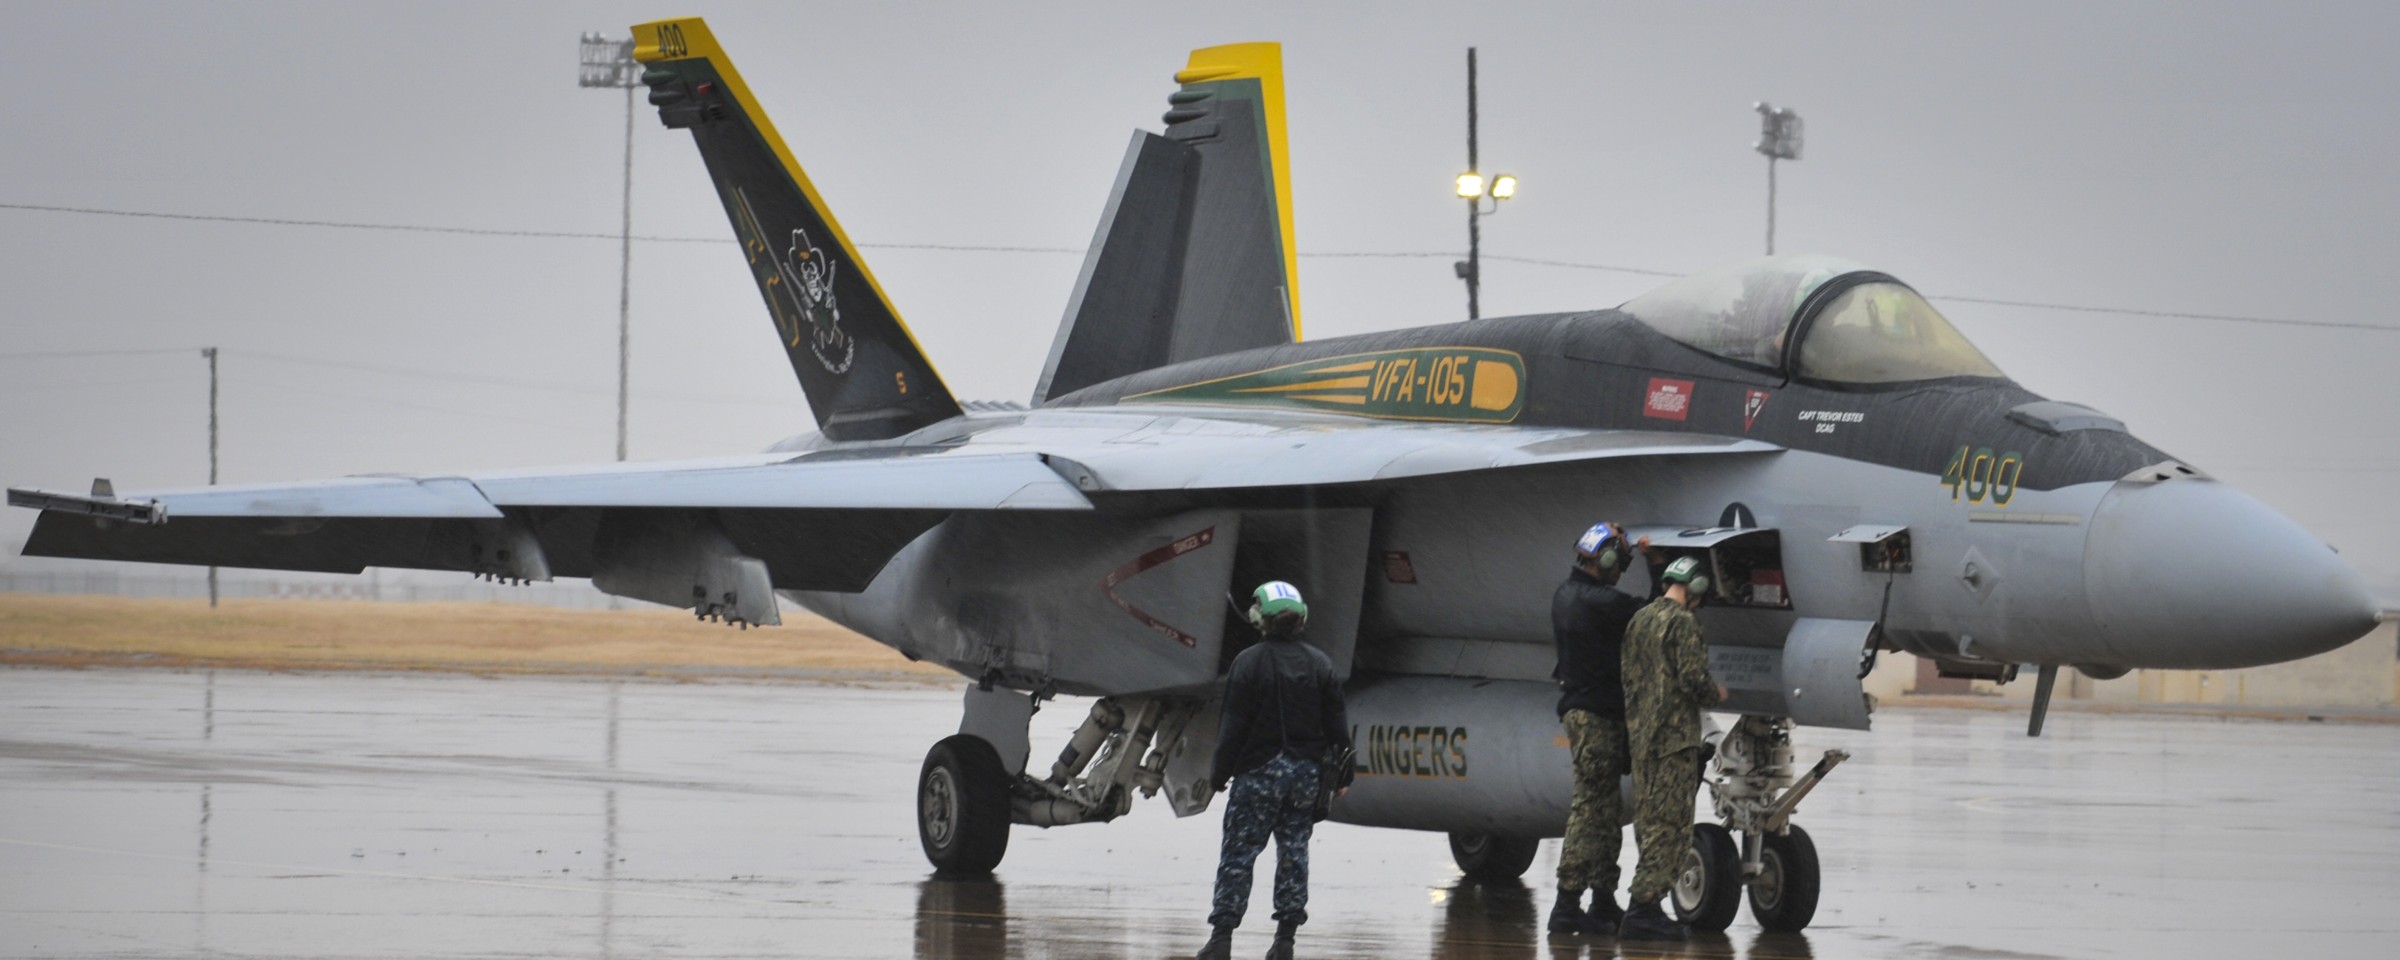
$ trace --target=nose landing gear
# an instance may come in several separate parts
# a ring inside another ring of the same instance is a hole
[[[1752,915],[1766,931],[1782,932],[1801,931],[1813,919],[1820,892],[1820,868],[1813,843],[1806,832],[1789,821],[1797,805],[1848,753],[1830,749],[1808,773],[1795,778],[1791,768],[1790,719],[1748,715],[1735,724],[1718,745],[1711,776],[1705,779],[1716,817],[1723,822],[1695,824],[1693,850],[1687,854],[1670,893],[1679,920],[1698,930],[1719,931],[1729,925],[1735,914],[1736,889],[1746,887]]]

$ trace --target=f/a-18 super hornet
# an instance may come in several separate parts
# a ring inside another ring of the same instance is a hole
[[[1462,870],[1515,877],[1565,821],[1569,767],[1555,715],[1548,597],[1588,524],[1613,519],[1710,572],[1703,622],[1730,715],[1706,780],[1715,822],[1699,824],[1675,904],[1697,927],[1724,928],[1744,887],[1763,926],[1805,927],[1818,901],[1817,857],[1792,808],[1840,756],[1795,776],[1793,725],[1866,729],[1871,707],[1860,682],[1879,650],[1908,651],[1955,675],[2006,681],[2029,664],[2039,675],[2033,731],[2061,666],[2106,679],[2136,668],[2235,668],[2328,651],[2369,631],[2378,613],[2361,580],[2327,545],[2252,498],[2138,439],[2118,419],[2021,388],[1900,279],[1825,256],[1775,256],[1675,281],[1618,307],[1303,341],[1277,45],[1202,48],[1176,76],[1161,133],[1135,132],[1029,405],[957,402],[702,20],[636,26],[643,81],[664,126],[691,132],[819,427],[754,456],[463,476],[389,476],[119,495],[10,490],[10,503],[42,509],[26,554],[298,570],[443,569],[513,580],[587,576],[599,589],[752,626],[778,623],[778,596],[967,679],[962,726],[925,756],[917,800],[923,852],[942,871],[987,872],[1003,858],[1011,826],[1106,822],[1158,793],[1182,816],[1207,808],[1217,680],[1234,654],[1257,639],[1225,598],[1264,580],[1290,581],[1309,598],[1309,636],[1346,678],[1359,780],[1332,812],[1340,822],[1447,833]],[[1032,766],[1027,720],[1038,702],[1059,693],[1099,698],[1054,764]]]

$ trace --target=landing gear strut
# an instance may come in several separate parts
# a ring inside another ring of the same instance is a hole
[[[1012,823],[1046,827],[1110,821],[1130,810],[1135,795],[1152,796],[1164,790],[1179,817],[1205,810],[1213,791],[1206,778],[1208,757],[1185,740],[1185,734],[1204,713],[1204,702],[1159,698],[1106,698],[1099,700],[1045,778],[1010,771],[987,736],[1003,735],[993,728],[944,738],[928,752],[919,777],[917,807],[922,852],[941,877],[969,877],[989,874],[1005,855]]]
[[[1671,895],[1678,918],[1698,930],[1720,931],[1730,924],[1736,911],[1735,890],[1747,886],[1752,915],[1767,931],[1801,931],[1814,917],[1820,889],[1820,870],[1815,848],[1806,831],[1789,822],[1796,806],[1848,753],[1830,749],[1808,773],[1794,778],[1790,739],[1791,719],[1744,715],[1721,740],[1706,783],[1718,823],[1701,823],[1694,826],[1694,843],[1675,879]]]

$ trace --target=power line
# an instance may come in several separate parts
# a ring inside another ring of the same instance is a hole
[[[1679,278],[1688,274],[1673,271],[1616,265],[1577,262],[1504,255],[1485,254],[1484,259],[1496,260],[1544,266],[1604,271],[1670,278]],[[1447,256],[1443,254],[1431,254],[1427,256]]]
[[[6,386],[16,388],[30,388],[42,390],[73,390],[157,385],[162,384],[189,384],[201,378],[195,374],[122,380],[93,380],[86,378],[44,381],[34,380],[10,380]]]
[[[1504,261],[1534,265],[1602,271],[1671,278],[1679,278],[1688,274],[1673,271],[1608,264],[1565,261],[1498,254],[1480,254],[1480,259]],[[1452,251],[1320,251],[1300,253],[1301,258],[1322,259],[1434,259],[1453,260],[1459,255]]]
[[[192,349],[114,349],[105,350],[40,351],[0,353],[0,360],[19,359],[43,359],[145,355],[188,354]]]
[[[0,209],[151,219],[312,227],[378,231],[511,237],[621,240],[620,235],[587,232],[504,229],[243,216],[195,214],[10,203],[0,203]],[[656,242],[733,243],[730,238],[702,238],[641,236],[634,239]]]
[[[485,411],[471,411],[432,405],[413,403],[303,387],[261,380],[249,380],[248,385],[289,392],[420,411],[439,413],[482,420],[498,420],[553,428],[580,429],[589,425],[530,418]]]
[[[2195,319],[2244,323],[2366,330],[2382,332],[2400,332],[2400,327],[2368,323],[2306,320],[2252,316],[2151,310],[2131,308],[2099,307],[1991,298],[1926,294],[1929,299],[1982,304],[2077,312],[2127,315],[2174,319]]]
[[[599,395],[613,392],[598,386],[583,386],[553,381],[531,381],[498,376],[466,374],[421,368],[391,366],[350,361],[318,359],[273,353],[244,350],[226,350],[229,354],[283,363],[351,370],[440,382],[493,385]]]
[[[196,214],[0,202],[0,209],[118,217],[418,233],[529,238],[623,240],[623,235],[593,232],[503,229],[308,219]],[[2241,315],[2096,306],[2012,299],[1926,294],[1929,299],[2083,313],[2400,333],[2400,326],[2357,322],[2323,321]],[[930,243],[858,243],[861,248],[959,252],[1081,255],[1087,251],[1064,247]],[[1687,276],[1686,272],[1611,264],[1491,254],[1487,259],[1550,267],[1599,271],[1668,278]],[[1453,251],[1327,251],[1300,253],[1303,259],[1450,259],[1458,255]],[[665,243],[733,244],[732,238],[635,235],[634,240]],[[59,356],[172,351],[96,351],[49,354]],[[31,356],[23,354],[0,354],[5,359]]]
[[[996,245],[978,245],[927,243],[857,243],[860,248],[881,249],[897,249],[966,252],[984,252],[1081,255],[1087,251],[1075,248]]]
[[[2320,467],[2298,466],[2258,466],[2252,467],[2212,465],[2212,469],[2222,472],[2301,473],[2356,473],[2379,474],[2400,474],[2400,467],[2382,467],[2366,466],[2350,467],[2330,466]]]
[[[2241,315],[2079,305],[2036,301],[1924,293],[1928,299],[1968,303],[2087,313],[2122,315],[2172,319],[2193,319],[2228,322],[2364,330],[2400,334],[2400,327],[2370,323],[2308,320]],[[1670,271],[1612,265],[1487,254],[1484,258],[1555,267],[1598,270],[1665,277],[1681,277],[1687,275]],[[1359,256],[1440,257],[1450,255],[1435,253],[1395,253],[1391,254],[1323,254],[1319,256],[1355,257]]]
[[[354,370],[398,377],[443,382],[486,385],[597,396],[613,396],[612,388],[555,381],[533,381],[501,376],[456,373],[451,371],[320,359],[246,350],[226,350],[229,355],[301,365]],[[790,402],[790,397],[739,396],[637,391],[646,399],[660,399],[687,402],[744,405],[770,405]]]
[[[602,386],[553,381],[532,381],[496,375],[478,375],[445,370],[313,358],[251,350],[221,349],[222,355],[298,365],[358,371],[418,380],[556,392],[592,396],[613,395],[611,390]],[[646,391],[636,391],[646,399],[724,405],[774,405],[790,403],[792,397],[755,395],[745,396]],[[0,360],[69,356],[94,357],[156,354],[189,354],[191,350],[103,350],[23,353],[0,353]],[[85,381],[39,383],[12,381],[9,386],[88,386],[178,382],[184,378],[169,380],[124,381],[114,384],[96,384]]]
[[[130,218],[328,228],[371,231],[551,239],[624,240],[621,234],[595,232],[484,228],[414,224],[179,213],[12,203],[0,203],[0,209]],[[917,243],[865,243],[857,245],[865,248],[977,252],[1080,254],[1081,250],[1059,247]],[[737,242],[729,237],[699,237],[652,235],[633,235],[631,239],[646,242],[732,245]]]

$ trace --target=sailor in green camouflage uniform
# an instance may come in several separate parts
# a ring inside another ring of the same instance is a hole
[[[1569,741],[1574,787],[1557,869],[1558,895],[1546,925],[1551,934],[1614,934],[1623,913],[1616,900],[1619,878],[1618,862],[1624,825],[1620,781],[1629,771],[1621,670],[1623,633],[1646,600],[1617,590],[1616,585],[1638,551],[1657,569],[1659,557],[1646,536],[1631,544],[1617,526],[1603,522],[1590,527],[1577,543],[1575,567],[1554,593],[1551,614],[1558,660],[1554,675],[1562,691],[1557,710]],[[1587,890],[1593,897],[1588,911],[1582,903]]]
[[[1689,930],[1667,917],[1659,905],[1691,844],[1695,797],[1699,786],[1702,708],[1723,701],[1725,692],[1711,677],[1699,623],[1692,614],[1710,589],[1697,557],[1685,556],[1670,563],[1660,578],[1666,585],[1664,595],[1641,610],[1627,628],[1623,654],[1623,681],[1636,804],[1635,829],[1639,860],[1630,891],[1632,902],[1618,932],[1622,939],[1682,939]]]

